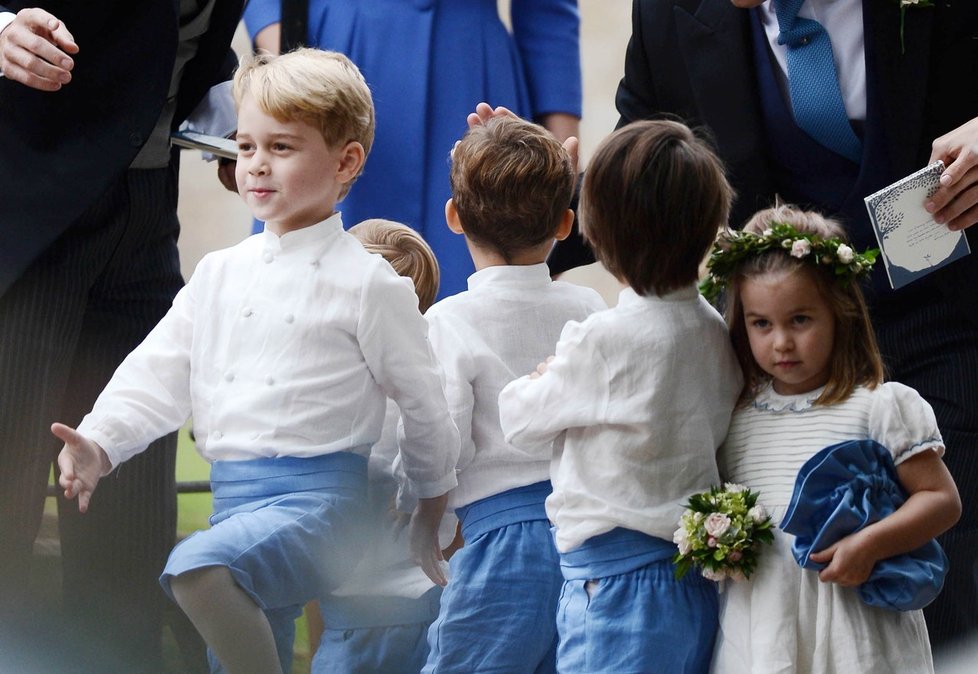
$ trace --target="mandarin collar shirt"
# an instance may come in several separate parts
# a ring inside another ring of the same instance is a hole
[[[405,432],[401,448],[403,467],[411,491],[421,497],[438,496],[454,486],[459,436],[449,416],[438,369],[410,280],[397,275],[382,257],[368,253],[357,240],[343,230],[339,213],[320,223],[279,236],[267,230],[233,247],[206,255],[166,316],[119,368],[78,430],[104,447],[114,466],[144,449],[148,442],[181,426],[192,415],[198,452],[208,461],[286,456],[307,457],[347,450],[366,455],[381,435],[388,396],[400,406]]]

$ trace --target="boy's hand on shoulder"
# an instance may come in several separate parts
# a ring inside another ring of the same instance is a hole
[[[410,520],[409,531],[410,548],[413,559],[433,582],[441,586],[447,585],[447,579],[441,564],[444,560],[438,538],[438,529],[447,504],[447,493],[437,497],[419,499],[418,504]]]
[[[551,355],[544,361],[538,364],[536,368],[533,372],[529,374],[529,379],[536,379],[540,377],[545,374],[549,365],[553,360],[555,356]]]
[[[51,428],[52,433],[66,444],[57,457],[60,474],[59,483],[68,499],[77,498],[80,512],[86,512],[92,495],[100,478],[112,470],[111,462],[101,446],[78,433],[75,429],[60,423],[54,423]]]

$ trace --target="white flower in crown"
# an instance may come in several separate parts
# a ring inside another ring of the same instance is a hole
[[[729,529],[731,522],[730,517],[725,514],[714,512],[707,517],[703,527],[710,536],[719,538]]]
[[[853,249],[845,244],[840,244],[837,249],[837,256],[840,262],[844,264],[850,264],[854,258],[854,253]]]
[[[811,245],[809,241],[805,239],[801,239],[793,241],[791,248],[791,256],[798,258],[802,258],[810,254],[811,250]]]

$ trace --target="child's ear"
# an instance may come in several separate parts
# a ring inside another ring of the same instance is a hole
[[[339,181],[344,184],[348,183],[358,176],[364,164],[366,156],[363,146],[358,141],[349,141],[341,150],[340,161],[337,170],[337,177]]]
[[[449,198],[445,205],[445,216],[448,227],[451,231],[457,234],[465,234],[456,208],[453,199]]]
[[[567,208],[562,217],[560,223],[554,235],[554,240],[561,241],[568,237],[572,231],[575,214],[573,210]]]

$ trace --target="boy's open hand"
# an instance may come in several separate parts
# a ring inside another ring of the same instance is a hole
[[[444,559],[438,540],[438,529],[447,504],[447,493],[438,497],[419,499],[417,507],[411,517],[409,535],[411,553],[414,560],[432,581],[441,586],[447,585],[447,580],[441,565]]]
[[[60,473],[59,484],[64,489],[65,497],[69,499],[77,497],[80,512],[86,512],[92,495],[100,478],[112,470],[111,462],[104,451],[98,444],[84,437],[72,428],[60,423],[54,423],[51,428],[52,433],[66,444],[57,457]]]

